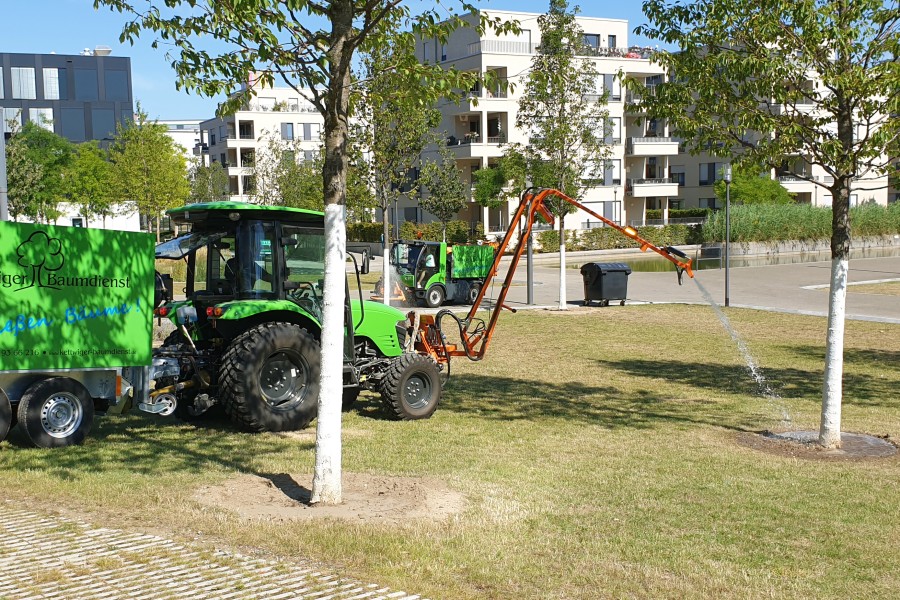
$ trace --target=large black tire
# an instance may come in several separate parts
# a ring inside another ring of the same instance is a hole
[[[359,387],[346,387],[343,389],[342,402],[342,411],[349,411],[355,403],[361,391]]]
[[[18,419],[28,438],[35,446],[43,448],[63,447],[82,443],[92,426],[94,415],[94,403],[84,386],[77,381],[64,377],[55,377],[41,380],[30,386],[23,395],[18,406]]]
[[[12,420],[12,410],[10,402],[4,391],[0,390],[0,442],[2,442],[6,437],[10,429],[13,425]]]
[[[435,284],[428,289],[425,295],[425,304],[430,308],[436,308],[442,306],[445,300],[445,293],[444,289],[441,285]]]
[[[468,290],[467,295],[467,304],[473,305],[477,299],[479,293],[481,289],[481,284],[477,282],[472,282]]]
[[[266,323],[250,329],[233,340],[222,359],[219,396],[229,417],[241,427],[253,431],[285,431],[305,428],[316,416],[319,391],[320,351],[319,344],[306,330],[290,323]]]
[[[402,420],[428,419],[437,408],[440,401],[442,389],[439,370],[435,362],[426,356],[411,353],[404,355],[393,361],[386,372],[382,386],[382,398],[387,408]]]

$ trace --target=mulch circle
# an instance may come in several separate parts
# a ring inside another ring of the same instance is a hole
[[[736,438],[740,445],[776,455],[813,460],[857,460],[880,459],[896,456],[898,451],[897,446],[886,436],[882,437],[864,434],[841,432],[841,447],[837,449],[827,449],[818,445],[818,431],[795,431],[781,432],[764,431],[760,432],[742,432]]]

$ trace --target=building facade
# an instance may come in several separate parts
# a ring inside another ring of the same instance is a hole
[[[628,21],[577,16],[576,20],[583,30],[587,58],[594,61],[599,76],[596,85],[598,96],[606,94],[609,122],[603,134],[612,154],[605,166],[603,183],[587,191],[582,201],[590,209],[618,223],[643,219],[648,206],[668,205],[668,198],[678,195],[678,186],[668,177],[670,162],[678,153],[678,143],[669,136],[666,122],[642,120],[642,113],[625,111],[626,101],[635,101],[622,86],[621,77],[633,77],[651,84],[663,76],[663,69],[649,60],[649,49],[630,46]],[[474,28],[456,30],[444,44],[434,40],[420,40],[417,51],[420,62],[436,63],[466,71],[492,74],[496,79],[508,82],[508,89],[473,89],[463,103],[445,102],[439,105],[446,139],[467,182],[471,184],[473,171],[494,165],[504,152],[507,143],[528,143],[527,134],[516,126],[519,99],[541,40],[536,13],[489,11],[491,17],[518,21],[522,31],[516,36],[499,36],[489,31],[480,36]],[[485,209],[473,202],[460,215],[474,225],[482,222],[487,233],[505,231],[516,200],[510,199],[509,205],[496,209]],[[588,229],[601,224],[586,213],[580,211],[566,218],[567,228]],[[477,24],[478,16],[466,16],[472,24]]]
[[[101,145],[108,145],[115,135],[116,125],[133,116],[132,80],[130,58],[110,56],[108,48],[99,47],[76,55],[0,53],[0,105],[3,115],[2,132],[9,133],[8,121],[17,121],[20,126],[29,121],[51,130],[75,143],[96,139]]]
[[[315,153],[320,151],[324,119],[313,105],[294,90],[287,87],[260,87],[256,92],[256,96],[240,110],[225,117],[206,120],[200,123],[200,142],[195,153],[203,157],[207,163],[217,162],[226,168],[229,176],[231,199],[247,201],[253,199],[255,187],[254,164],[258,153],[265,151],[271,135],[298,148],[297,160],[312,160]]]

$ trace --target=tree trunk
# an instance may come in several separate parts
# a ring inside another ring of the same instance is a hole
[[[344,289],[346,274],[346,239],[345,220],[343,211],[346,197],[346,180],[349,163],[347,148],[349,133],[349,93],[351,86],[350,72],[352,52],[348,39],[352,34],[353,3],[348,0],[336,0],[330,4],[330,15],[333,26],[328,56],[329,88],[325,98],[325,153],[323,169],[325,212],[325,262],[321,348],[320,393],[318,405],[315,472],[313,480],[311,503],[338,504],[342,501],[341,468],[341,408],[343,387]]]
[[[843,353],[846,294],[849,266],[850,242],[849,201],[849,178],[836,179],[835,186],[831,188],[832,194],[833,228],[831,241],[832,261],[823,391],[823,397],[819,438],[819,443],[826,448],[838,448],[841,444],[841,431],[840,427],[842,396]]]
[[[566,279],[566,246],[564,222],[564,215],[560,215],[559,220],[559,234],[560,238],[559,257],[560,265],[559,288],[559,310],[567,310]]]
[[[382,206],[383,210],[383,272],[382,276],[383,290],[383,303],[390,307],[390,299],[392,294],[392,290],[390,257],[390,233],[388,213],[388,205],[387,200],[383,200]]]

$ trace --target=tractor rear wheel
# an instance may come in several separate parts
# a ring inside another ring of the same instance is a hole
[[[82,384],[72,379],[64,377],[54,377],[41,380],[31,385],[21,397],[18,407],[18,418],[29,440],[36,446],[42,448],[53,448],[80,444],[84,440],[92,425],[94,414],[94,403],[88,392]]]
[[[305,329],[293,324],[280,322],[260,324],[235,338],[223,356],[220,383],[220,396],[226,411],[234,422],[250,431],[285,431],[305,428],[316,416],[319,392],[320,348],[318,343]]]
[[[412,420],[429,418],[435,411],[440,401],[442,389],[439,369],[433,360],[423,355],[410,353],[403,355],[391,363],[386,372],[382,386],[382,398],[387,408],[402,420]]]
[[[12,425],[12,410],[10,402],[4,391],[0,390],[0,442],[2,442],[6,437]]]

